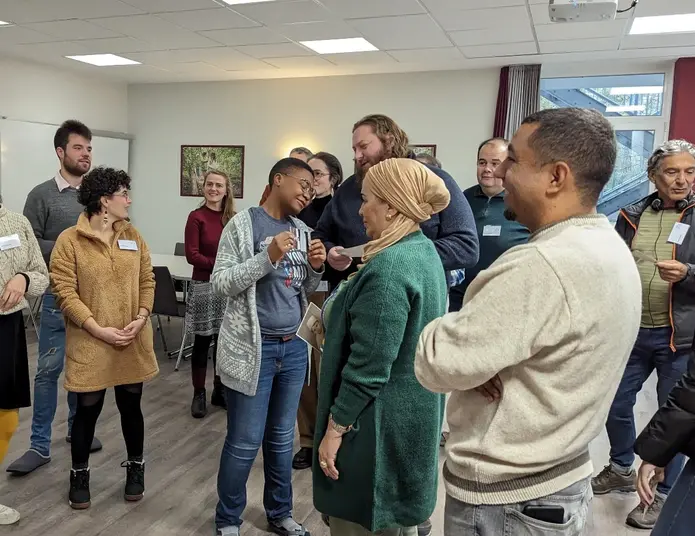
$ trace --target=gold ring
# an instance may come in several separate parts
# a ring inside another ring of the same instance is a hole
[[[319,464],[321,468],[327,468],[328,466],[327,462],[325,461],[321,461]]]

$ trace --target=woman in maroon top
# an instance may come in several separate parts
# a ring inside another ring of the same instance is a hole
[[[194,393],[190,412],[194,418],[203,418],[207,413],[207,406],[205,386],[209,346],[214,339],[213,366],[216,366],[217,337],[222,321],[226,305],[226,299],[214,293],[210,281],[223,228],[234,215],[233,192],[231,182],[227,175],[217,170],[210,170],[204,174],[203,194],[206,200],[201,207],[190,213],[185,230],[185,252],[187,260],[194,267],[186,311],[186,320],[187,332],[195,335],[191,360],[192,378]],[[224,393],[219,376],[215,373],[211,404],[226,408]]]

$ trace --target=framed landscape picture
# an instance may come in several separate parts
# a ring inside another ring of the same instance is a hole
[[[181,145],[180,181],[180,196],[203,197],[204,173],[210,170],[224,171],[230,178],[233,188],[234,198],[242,198],[244,182],[244,162],[245,146],[239,145]]]
[[[433,144],[419,144],[415,145],[411,145],[410,147],[413,152],[417,155],[427,154],[433,157],[436,157],[437,146]]]

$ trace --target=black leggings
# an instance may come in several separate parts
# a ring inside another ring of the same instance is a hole
[[[90,449],[94,437],[96,423],[103,407],[106,390],[96,392],[82,393],[77,393],[77,407],[72,429],[71,446],[72,464],[75,469],[88,467]],[[129,460],[142,460],[144,445],[144,420],[141,408],[141,402],[143,383],[123,385],[114,387],[116,402],[121,418],[121,425]]]
[[[219,377],[216,373],[216,363],[217,343],[218,337],[214,335],[207,336],[195,335],[192,352],[191,359],[192,383],[195,390],[201,390],[205,389],[206,381],[206,377],[209,348],[211,343],[213,343],[213,363],[214,383],[215,387],[221,386]]]

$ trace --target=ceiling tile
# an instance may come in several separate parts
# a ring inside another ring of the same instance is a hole
[[[427,12],[417,0],[321,0],[321,3],[334,13],[345,19],[362,18],[369,18],[389,16],[420,14]]]
[[[557,24],[539,25],[535,27],[537,37],[539,41],[548,41],[618,37],[622,36],[626,26],[626,20],[614,20],[612,21],[588,22],[569,24]]]
[[[344,22],[340,21],[326,21],[322,22],[316,22],[289,24],[274,26],[273,30],[294,41],[322,40],[346,38],[361,37],[359,32]]]
[[[525,0],[420,0],[424,6],[434,13],[438,12],[456,10],[466,10],[520,6],[525,6]]]
[[[189,30],[198,31],[217,30],[243,28],[249,28],[259,26],[259,24],[247,18],[228,9],[220,7],[215,9],[196,10],[183,12],[167,13],[162,13],[157,15],[158,17]]]
[[[119,37],[121,38],[81,40],[76,43],[88,50],[87,54],[104,54],[108,53],[119,54],[131,52],[140,52],[158,49],[151,44],[131,37]]]
[[[82,20],[64,20],[49,22],[35,23],[23,25],[23,27],[62,39],[67,40],[71,40],[94,39],[120,37],[121,34]]]
[[[290,42],[281,44],[267,44],[242,46],[236,47],[236,50],[253,57],[261,59],[313,55],[313,52],[299,45]]]
[[[668,47],[690,47],[695,46],[695,33],[683,33],[681,34],[647,35],[629,35],[624,37],[620,49],[638,49]]]
[[[351,25],[361,32],[368,41],[381,50],[387,50],[450,47],[452,43],[445,34],[429,15],[412,15],[400,17],[389,17],[369,19],[358,19],[351,21]]]
[[[334,64],[339,65],[351,66],[354,65],[364,65],[390,63],[397,63],[395,59],[387,53],[379,51],[373,51],[369,52],[350,53],[340,54],[332,54],[322,55],[322,57]]]
[[[184,11],[213,8],[217,5],[214,0],[121,0],[148,13],[158,13]]]
[[[188,62],[186,63],[174,63],[165,67],[167,71],[184,74],[191,74],[199,76],[208,77],[213,80],[223,76],[225,74],[223,70],[203,62]]]
[[[85,19],[142,14],[141,10],[118,0],[1,0],[0,5],[0,20],[9,20],[18,24],[73,19]]]
[[[59,39],[19,26],[2,26],[0,29],[0,45],[8,45],[49,42],[59,40]]]
[[[526,42],[524,43],[501,44],[491,45],[465,47],[461,49],[464,55],[468,58],[481,58],[504,57],[530,55],[537,54],[537,50],[535,42]]]
[[[130,17],[115,17],[90,21],[104,27],[147,42],[162,49],[178,49],[217,46],[215,42],[203,36],[177,26],[153,15],[139,15]]]
[[[645,1],[640,2],[635,10],[635,15],[640,17],[691,13],[695,12],[695,6],[692,0],[662,0],[658,1],[653,1],[649,2]],[[631,2],[628,0],[621,0],[629,5]]]
[[[263,60],[267,63],[275,67],[283,69],[312,68],[321,67],[330,67],[334,65],[318,56],[302,56],[300,57],[272,58]]]
[[[40,43],[16,45],[3,49],[8,53],[18,54],[24,57],[30,57],[39,60],[51,58],[62,57],[70,55],[88,54],[90,52],[78,42],[72,42],[67,41],[63,42]]]
[[[205,32],[201,32],[202,35],[222,44],[230,46],[283,43],[288,41],[286,38],[265,27],[259,28],[244,29],[228,30],[220,30]]]
[[[455,32],[450,32],[450,36],[457,46],[469,46],[493,44],[514,43],[530,41],[534,40],[533,32],[530,25],[525,23],[502,23],[493,29],[471,30]]]
[[[267,25],[290,24],[288,23],[323,21],[328,20],[336,20],[336,16],[323,7],[311,0],[300,0],[291,2],[266,2],[247,4],[234,5],[232,9],[254,20]]]
[[[166,68],[173,63],[196,62],[204,62],[224,70],[251,70],[268,68],[267,64],[257,59],[241,53],[229,47],[217,47],[219,48],[187,49],[168,51],[163,51],[129,54],[128,58],[150,65],[160,66]]]
[[[574,40],[544,41],[539,43],[540,53],[545,54],[569,53],[576,52],[603,51],[619,50],[620,42],[620,37],[615,38],[578,39]]]
[[[520,25],[528,25],[528,13],[526,7],[522,7],[506,7],[495,9],[463,10],[456,10],[442,11],[434,14],[435,19],[440,23],[445,30],[450,31],[474,30],[479,29],[493,29],[499,24],[505,22],[509,23],[513,22]]]
[[[407,63],[430,63],[451,62],[464,60],[464,56],[458,48],[453,47],[447,48],[424,49],[389,51],[389,55],[393,56],[397,61]]]

